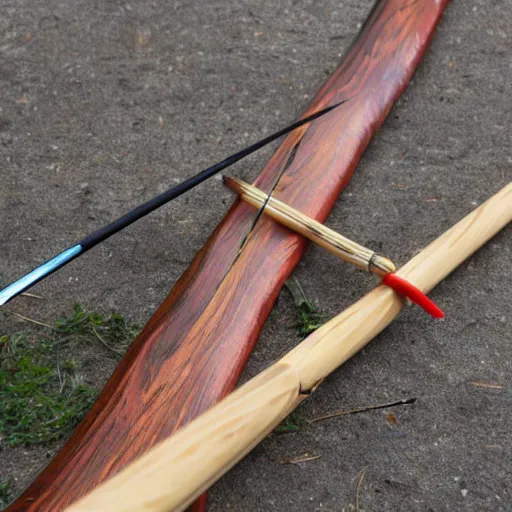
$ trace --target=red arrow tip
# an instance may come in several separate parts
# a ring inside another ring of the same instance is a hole
[[[444,312],[430,299],[419,289],[406,280],[397,276],[396,274],[390,273],[385,276],[382,281],[383,284],[390,287],[399,294],[408,298],[413,302],[417,304],[434,318],[444,318]]]

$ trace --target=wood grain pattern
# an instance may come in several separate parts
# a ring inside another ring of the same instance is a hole
[[[248,382],[228,397],[175,434],[155,447],[134,463],[70,508],[67,512],[160,512],[181,511],[198,495],[241,459],[276,425],[333,371],[360,350],[395,318],[405,305],[401,297],[388,287],[380,285],[378,287],[316,331],[278,362]],[[400,276],[415,282],[425,293],[431,289],[512,220],[512,182],[489,200],[450,229],[424,249],[397,272]]]
[[[64,447],[8,511],[58,511],[85,494],[181,426],[189,422],[232,390],[284,282],[302,256],[306,243],[301,237],[290,233],[263,216],[255,223],[256,214],[253,208],[237,201],[127,352],[94,405]],[[340,192],[347,184],[365,148],[406,86],[425,51],[448,0],[382,0],[377,2],[361,32],[338,69],[321,89],[304,114],[349,98],[347,104],[287,136],[255,182],[256,186],[323,223]]]
[[[272,196],[268,196],[255,187],[235,178],[225,176],[224,183],[238,194],[243,201],[259,209],[263,208],[263,214],[267,215],[277,222],[298,233],[342,259],[367,272],[372,272],[381,277],[396,270],[395,265],[388,259],[334,231],[326,226],[307,216]]]

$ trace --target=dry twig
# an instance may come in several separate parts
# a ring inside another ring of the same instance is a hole
[[[52,326],[43,322],[38,321],[22,315],[18,313],[14,312],[13,313],[14,315],[28,322],[30,322],[44,327],[54,330],[56,329]]]
[[[416,397],[402,400],[378,405],[368,406],[363,407],[349,410],[345,410],[332,413],[311,419],[309,422],[310,424],[332,418],[369,411],[372,410],[380,409],[402,405],[412,404],[416,401]]]
[[[319,459],[322,455],[315,455],[307,453],[300,456],[290,459],[283,459],[279,461],[282,464],[297,464],[301,463],[308,462]]]
[[[365,467],[360,473],[358,477],[358,480],[356,488],[356,512],[360,512],[359,502],[360,498],[360,493],[363,481],[365,476],[366,471]]]

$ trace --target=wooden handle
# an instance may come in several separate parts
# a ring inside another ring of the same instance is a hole
[[[395,265],[388,259],[338,233],[279,200],[267,195],[255,187],[235,178],[224,177],[224,183],[230,188],[240,195],[242,200],[259,209],[264,208],[263,213],[281,224],[298,233],[344,260],[365,271],[374,273],[381,277],[396,270]]]
[[[232,390],[284,283],[301,257],[306,246],[305,240],[263,217],[255,224],[257,213],[252,207],[237,201],[121,361],[95,404],[60,452],[8,511],[58,512],[110,477],[154,445],[196,417]],[[280,146],[256,181],[257,187],[323,223],[341,191],[347,184],[364,150],[407,84],[426,49],[448,0],[379,0],[341,65],[316,95],[304,115],[349,98],[348,102],[325,116],[291,133]]]
[[[237,391],[174,435],[154,448],[133,464],[85,498],[69,508],[68,512],[98,512],[107,510],[111,512],[158,512],[181,511],[239,460],[301,401],[306,395],[300,394],[314,389],[327,375],[357,352],[388,325],[398,314],[403,306],[402,299],[388,287],[380,286],[324,325],[277,363],[241,387]],[[399,270],[399,276],[412,280],[425,291],[431,289],[502,228],[512,220],[512,182],[436,240]]]

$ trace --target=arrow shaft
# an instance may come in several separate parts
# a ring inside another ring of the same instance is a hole
[[[248,156],[281,137],[306,124],[328,113],[346,101],[341,101],[320,110],[293,123],[213,165],[133,209],[118,219],[88,235],[72,247],[68,248],[28,273],[19,279],[0,291],[0,306],[5,304],[14,298],[97,245],[135,222],[217,174],[223,170]]]

